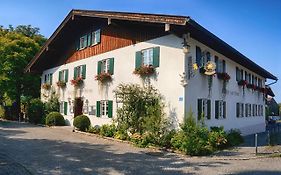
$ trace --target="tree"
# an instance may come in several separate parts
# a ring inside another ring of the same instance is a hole
[[[7,29],[0,26],[0,97],[6,96],[13,101],[14,101],[13,105],[15,113],[18,116],[20,112],[20,108],[21,96],[27,96],[38,97],[40,93],[40,77],[37,75],[25,74],[24,69],[29,62],[39,50],[42,45],[46,40],[43,36],[39,34],[39,28],[33,28],[29,25],[30,26],[19,26],[15,28],[11,26]]]

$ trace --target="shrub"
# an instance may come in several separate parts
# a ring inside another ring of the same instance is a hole
[[[100,133],[102,136],[109,137],[113,137],[116,131],[116,126],[113,124],[110,125],[106,124],[104,125],[102,125],[100,129]]]
[[[93,127],[91,125],[89,128],[87,131],[87,132],[97,134],[101,133],[100,132],[100,127],[97,125]]]
[[[63,126],[65,125],[65,121],[63,116],[58,112],[52,112],[48,114],[46,118],[46,125],[51,126]]]
[[[0,118],[6,119],[5,118],[5,111],[4,106],[3,108],[0,104]]]
[[[122,140],[127,140],[129,137],[126,131],[124,130],[118,130],[116,133],[115,131],[114,138]]]
[[[222,149],[226,148],[227,144],[226,132],[225,132],[223,127],[211,127],[211,130],[208,137],[210,138],[208,139],[210,144],[214,150],[214,151],[218,149]]]
[[[86,115],[80,115],[76,117],[75,116],[73,124],[77,129],[81,131],[85,131],[89,129],[91,123],[89,119]]]
[[[44,105],[40,99],[36,98],[31,100],[30,101],[27,107],[27,114],[29,121],[30,122],[36,124],[41,123],[43,118],[44,118]],[[44,124],[43,122],[42,124]]]
[[[231,129],[227,134],[226,136],[227,140],[227,146],[236,146],[244,142],[244,140],[242,136],[241,137],[241,132],[239,130],[235,129]]]
[[[167,148],[171,148],[172,146],[172,145],[171,141],[174,136],[175,136],[176,132],[175,130],[171,130],[171,131],[166,132],[161,136],[158,145],[159,143],[159,146]]]
[[[45,108],[45,113],[48,114],[52,112],[59,112],[60,106],[59,102],[58,97],[57,97],[53,95],[52,95],[48,102],[47,102],[44,104]]]

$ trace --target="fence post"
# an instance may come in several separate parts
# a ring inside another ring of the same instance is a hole
[[[255,147],[256,149],[255,150],[257,156],[258,153],[258,134],[256,132],[255,137]]]
[[[268,147],[270,144],[270,131],[268,129],[267,133],[268,143]]]

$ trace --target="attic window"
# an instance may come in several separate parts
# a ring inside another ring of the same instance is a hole
[[[81,50],[87,47],[88,47],[99,44],[100,42],[101,35],[101,31],[99,28],[98,30],[92,31],[79,38],[79,41],[77,41],[76,50]]]
[[[96,44],[100,43],[100,33],[101,35],[100,29],[92,32],[92,37],[91,35],[92,39],[91,37],[91,43],[92,45],[96,45]]]

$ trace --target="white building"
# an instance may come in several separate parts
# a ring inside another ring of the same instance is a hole
[[[68,123],[72,124],[75,113],[83,113],[89,116],[92,125],[98,125],[110,123],[116,114],[117,105],[113,90],[121,83],[136,83],[141,84],[150,83],[159,90],[165,98],[166,108],[166,114],[178,123],[182,122],[183,118],[191,108],[197,118],[204,116],[207,126],[224,126],[226,130],[237,128],[241,130],[244,135],[265,131],[265,99],[264,101],[266,79],[278,80],[277,78],[205,29],[189,17],[146,14],[94,11],[72,10],[27,67],[26,72],[42,73],[42,85],[41,96],[42,100],[47,100],[52,92],[56,92],[61,102],[61,111]],[[143,65],[153,65],[155,72],[144,79],[133,73],[135,69]],[[203,68],[209,60],[217,64],[216,74],[210,76],[205,74]],[[102,83],[96,79],[101,74],[112,79]],[[75,88],[73,84],[76,77],[81,77],[83,83]],[[227,79],[227,75],[231,76],[228,82],[220,79]],[[65,87],[58,86],[58,81],[62,82]],[[74,103],[77,104],[74,110]]]

